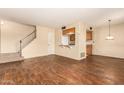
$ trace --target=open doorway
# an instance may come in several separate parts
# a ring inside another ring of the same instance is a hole
[[[93,44],[92,39],[92,35],[93,31],[91,30],[87,30],[86,33],[86,54],[87,56],[91,56],[92,54],[92,42]]]

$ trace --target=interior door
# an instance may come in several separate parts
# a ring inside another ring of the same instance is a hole
[[[48,54],[54,54],[54,32],[50,31],[48,33]]]

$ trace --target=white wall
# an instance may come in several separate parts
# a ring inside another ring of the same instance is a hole
[[[79,40],[79,56],[80,60],[86,58],[86,30],[88,27],[89,26],[83,23],[80,23],[80,27]],[[80,57],[81,55],[82,52],[84,57]]]
[[[2,53],[17,52],[19,49],[19,40],[20,40],[30,33],[34,30],[34,27],[33,26],[29,26],[14,22],[10,21],[8,21],[4,20],[3,22],[5,23],[1,25],[1,51]]]
[[[2,25],[1,26],[1,52],[3,53],[7,53],[18,52],[19,50],[19,41],[26,36],[31,33],[35,29],[34,26],[30,26],[14,22],[10,21],[4,20],[4,24]],[[23,53],[22,54],[25,58],[29,58],[34,57],[47,55],[51,54],[55,54],[55,30],[52,28],[44,27],[40,26],[36,26],[37,30],[37,36],[35,40],[34,40],[30,43],[23,49]],[[48,37],[48,33],[52,33],[50,35],[50,37]],[[48,41],[50,42],[49,45],[51,46],[48,46]],[[48,50],[49,48],[49,52]]]
[[[119,24],[117,25],[112,25],[111,28],[111,33],[113,37],[114,35],[114,40],[105,40],[105,39],[108,34],[108,26],[96,28],[97,29],[93,32],[93,36],[95,43],[93,47],[93,54],[98,55],[109,56],[111,57],[124,58],[124,24]]]
[[[71,25],[66,26],[67,30],[69,28],[75,27],[76,29],[76,33],[75,31],[76,36],[75,40],[76,39],[75,45],[72,46],[72,48],[68,48],[66,47],[64,48],[58,45],[61,45],[62,30],[61,29],[57,30],[56,31],[56,36],[55,34],[56,38],[55,40],[56,44],[55,52],[58,56],[59,55],[67,57],[78,60],[85,58],[87,56],[81,57],[80,56],[81,51],[82,52],[86,53],[85,44],[86,40],[85,42],[86,38],[85,40],[85,33],[86,29],[84,24],[79,22]]]
[[[54,49],[55,41],[54,43],[55,39],[55,35],[54,37],[55,30],[51,28],[44,27],[40,26],[37,26],[37,36],[35,40],[33,41],[27,46],[23,49],[23,51],[22,55],[26,58],[36,57],[41,56],[49,55],[48,50],[48,33],[50,32],[54,33],[53,34],[51,38],[52,42],[51,45],[52,43],[52,49],[53,47]],[[53,54],[55,53],[54,50],[53,48]]]
[[[1,22],[0,24],[0,54],[1,52]]]

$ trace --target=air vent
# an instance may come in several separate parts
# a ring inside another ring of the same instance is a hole
[[[83,52],[80,53],[80,58],[85,57],[85,53]]]

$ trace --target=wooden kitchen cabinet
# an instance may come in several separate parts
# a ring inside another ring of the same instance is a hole
[[[89,41],[87,40],[92,40],[92,31],[87,31],[86,34],[86,40]]]

